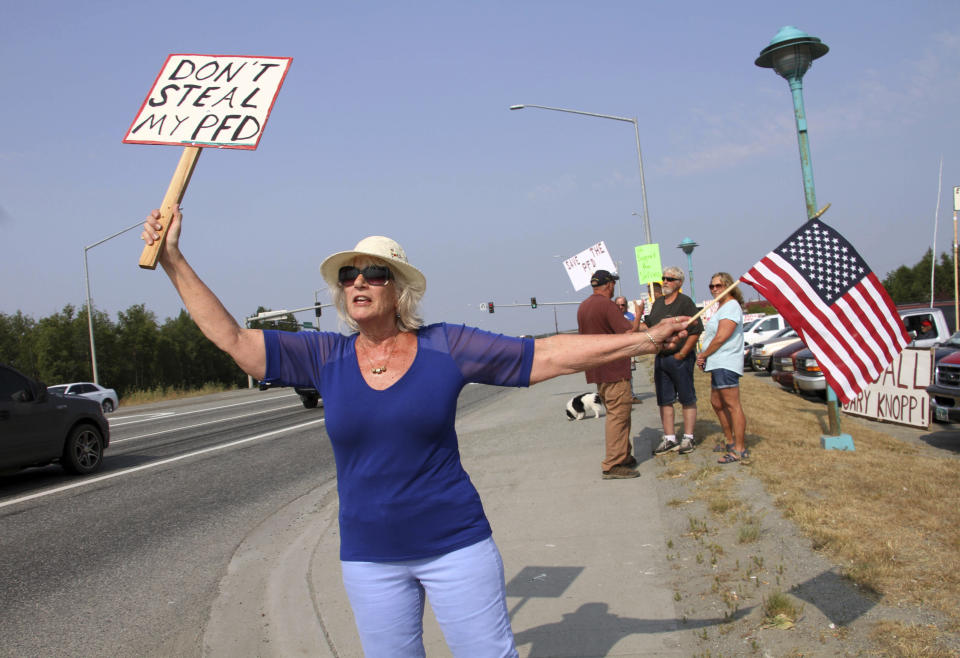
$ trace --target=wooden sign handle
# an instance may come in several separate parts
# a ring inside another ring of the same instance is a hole
[[[152,245],[144,246],[139,262],[139,268],[155,270],[173,214],[173,207],[181,202],[194,170],[202,148],[195,146],[185,146],[183,152],[160,208],[161,216],[159,221],[163,225],[159,232],[160,236]]]

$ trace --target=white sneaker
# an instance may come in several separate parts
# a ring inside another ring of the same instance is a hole
[[[691,452],[695,450],[695,445],[692,439],[684,437],[678,446],[678,450],[679,454],[686,454]]]
[[[660,444],[654,449],[653,454],[656,455],[662,454],[680,449],[680,444],[674,440],[674,441],[664,438]]]

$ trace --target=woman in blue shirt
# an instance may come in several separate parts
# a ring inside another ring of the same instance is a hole
[[[719,272],[711,277],[709,288],[717,301],[718,308],[705,325],[702,340],[705,347],[697,357],[697,364],[703,369],[711,373],[711,403],[716,413],[725,437],[725,444],[721,449],[725,454],[717,460],[723,464],[739,462],[746,463],[750,457],[745,445],[745,419],[740,400],[739,381],[743,373],[743,356],[744,345],[742,305],[743,297],[738,287],[730,288],[734,281],[729,273]]]
[[[652,352],[683,339],[685,318],[677,318],[639,334],[557,336],[538,340],[507,337],[460,325],[423,324],[417,309],[427,286],[424,275],[408,261],[402,247],[390,238],[375,235],[361,240],[353,250],[336,253],[322,262],[320,272],[331,288],[340,317],[355,333],[348,336],[330,332],[296,333],[242,329],[192,269],[178,248],[182,216],[176,209],[159,260],[201,331],[250,375],[263,381],[315,387],[324,399],[326,427],[332,443],[337,471],[343,579],[367,656],[423,656],[422,619],[426,594],[454,656],[516,656],[506,603],[503,567],[478,495],[461,464],[454,425],[457,398],[462,388],[470,382],[524,387],[563,374],[570,374],[619,358]],[[147,218],[142,236],[148,246],[160,237],[159,211],[153,211]]]

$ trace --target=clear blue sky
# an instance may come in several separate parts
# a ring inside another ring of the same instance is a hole
[[[833,204],[824,219],[851,240],[878,275],[918,260],[933,241],[939,162],[943,156],[943,186],[936,251],[949,251],[952,240],[952,187],[960,184],[957,118],[960,108],[960,5],[954,0],[827,2],[434,2],[138,3],[91,0],[81,3],[39,1],[7,4],[0,29],[3,93],[0,154],[0,313],[23,312],[37,319],[84,300],[82,248],[136,222],[160,203],[179,157],[179,147],[121,144],[121,139],[169,52],[294,57],[258,151],[205,151],[186,194],[184,249],[192,263],[239,320],[262,305],[276,309],[307,306],[321,284],[319,261],[373,233],[394,236],[429,279],[424,308],[427,321],[463,322],[511,334],[553,330],[553,309],[502,308],[492,315],[479,311],[481,302],[578,301],[560,261],[603,239],[623,267],[625,294],[639,295],[632,248],[643,241],[640,188],[632,124],[534,109],[509,112],[510,104],[537,104],[639,118],[652,234],[666,264],[687,265],[677,244],[686,236],[700,243],[693,256],[695,293],[704,299],[709,275],[721,269],[739,276],[804,221],[805,209],[791,99],[786,81],[752,63],[782,25],[794,25],[822,39],[831,49],[803,78],[818,204]],[[162,319],[179,313],[180,303],[163,273],[140,270],[138,230],[89,250],[93,303],[111,315],[142,302]],[[575,326],[575,306],[559,308],[560,328]],[[320,325],[337,328],[332,313]]]

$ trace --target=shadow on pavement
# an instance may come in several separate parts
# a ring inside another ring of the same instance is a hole
[[[955,453],[960,454],[960,431],[954,430],[939,430],[921,436],[920,439],[933,447]]]
[[[836,625],[848,625],[868,612],[876,604],[868,596],[857,590],[849,580],[832,571],[825,571],[817,576],[793,587],[789,592],[794,596],[808,602],[820,610]]]
[[[528,656],[606,656],[616,644],[626,637],[635,634],[646,634],[670,632],[708,627],[730,622],[749,614],[752,608],[739,610],[729,617],[704,619],[639,619],[610,614],[608,603],[593,602],[583,604],[573,613],[564,614],[561,621],[541,625],[515,634],[516,646],[531,644]]]

